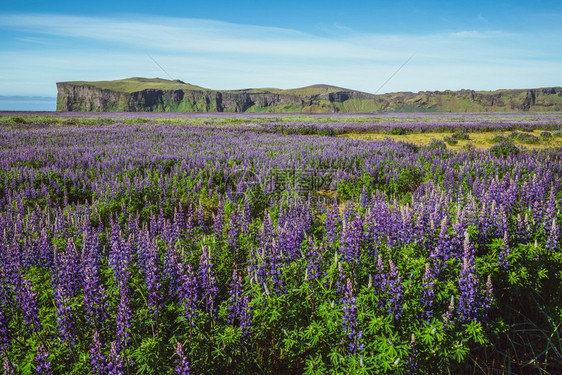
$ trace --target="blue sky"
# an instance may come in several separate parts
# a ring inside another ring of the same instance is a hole
[[[411,60],[379,92],[460,89],[490,90],[504,88],[526,88],[562,85],[562,3],[558,1],[474,1],[470,3],[437,1],[386,1],[382,2],[306,1],[265,2],[259,1],[155,1],[144,3],[133,1],[100,1],[88,2],[3,0],[0,10],[0,96],[56,96],[56,81],[83,80],[110,80],[134,76],[172,78],[215,89],[258,87],[290,88],[322,83],[374,92],[412,55]],[[155,59],[167,72],[162,71],[151,58]]]

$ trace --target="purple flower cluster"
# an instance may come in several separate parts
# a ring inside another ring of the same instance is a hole
[[[213,318],[216,317],[218,307],[216,301],[218,293],[218,288],[214,270],[213,259],[210,254],[210,250],[204,246],[199,265],[197,280],[199,288],[199,301],[201,302],[202,310],[212,316]]]
[[[48,359],[50,354],[48,350],[42,344],[37,347],[37,354],[34,360],[36,364],[36,369],[35,367],[36,374],[47,375],[52,375],[53,373],[51,369],[52,363]]]
[[[358,318],[357,313],[356,298],[351,280],[348,278],[346,282],[346,287],[343,302],[343,309],[342,326],[344,333],[347,337],[347,341],[350,354],[355,355],[364,350],[364,344],[362,343],[363,331],[358,329]]]
[[[189,375],[190,373],[190,365],[186,355],[185,354],[183,349],[183,345],[179,342],[178,342],[176,347],[176,351],[177,357],[176,362],[175,373],[179,375]]]

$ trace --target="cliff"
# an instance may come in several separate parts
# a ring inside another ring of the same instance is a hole
[[[57,111],[106,112],[280,112],[297,112],[312,113],[337,112],[424,111],[484,112],[489,111],[562,111],[562,87],[533,89],[486,91],[463,90],[457,91],[425,91],[417,93],[405,92],[378,95],[326,85],[315,85],[302,88],[285,90],[271,88],[217,91],[178,81],[159,79],[132,78],[114,81],[82,82],[58,82]]]

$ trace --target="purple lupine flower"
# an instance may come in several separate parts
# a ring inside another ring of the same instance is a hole
[[[340,252],[342,256],[342,260],[350,263],[359,264],[361,252],[361,245],[363,238],[363,221],[359,213],[351,222],[344,222],[340,243]]]
[[[116,333],[118,349],[120,350],[125,347],[129,346],[130,342],[132,325],[131,327],[132,314],[129,301],[129,293],[127,287],[121,287],[120,290],[120,304],[119,302],[116,318]]]
[[[231,325],[236,318],[241,316],[241,299],[243,290],[242,279],[238,273],[236,269],[233,270],[232,281],[230,282],[229,289],[228,312],[227,320]]]
[[[363,332],[358,329],[358,322],[356,301],[351,280],[348,278],[346,283],[346,287],[343,302],[343,309],[342,326],[344,333],[347,337],[350,354],[354,355],[358,354],[358,351],[363,351],[365,345],[361,342],[362,340]]]
[[[175,248],[168,247],[165,252],[164,256],[162,272],[163,277],[169,281],[169,287],[168,296],[174,296],[178,293],[179,287],[180,263],[180,255]]]
[[[1,305],[0,306],[0,352],[6,353],[11,345],[11,339],[12,331],[9,325],[9,321]]]
[[[295,213],[293,211],[291,219],[279,224],[277,239],[277,243],[279,250],[283,255],[282,258],[288,263],[294,261],[300,257],[301,257],[301,244],[305,237],[306,233],[304,220]]]
[[[406,364],[408,371],[409,374],[415,374],[419,372],[419,365],[417,360],[417,356],[416,343],[415,336],[412,332],[410,347],[408,351],[409,355],[409,357]]]
[[[37,349],[37,354],[35,357],[34,361],[36,364],[36,369],[35,367],[36,374],[49,375],[53,373],[51,369],[52,363],[48,359],[50,352],[46,349],[44,345],[39,345]]]
[[[477,310],[478,280],[474,272],[474,248],[469,238],[468,232],[465,232],[464,251],[461,267],[460,275],[458,283],[459,293],[460,291],[457,309],[457,313],[460,319],[464,321],[473,321],[478,317]]]
[[[455,302],[455,297],[456,296],[452,295],[450,301],[450,303],[447,310],[442,316],[442,320],[445,330],[453,325],[454,325],[453,314]]]
[[[82,288],[82,280],[83,280],[79,254],[73,240],[69,237],[67,244],[66,251],[59,252],[55,253],[55,265],[56,271],[53,276],[53,283],[56,287],[61,289],[63,295],[71,298],[77,295],[78,291]]]
[[[102,345],[100,339],[99,331],[95,331],[92,342],[90,348],[90,361],[92,368],[92,373],[101,375],[105,374],[105,370],[108,364],[105,356],[102,349]]]
[[[334,207],[327,210],[326,217],[326,222],[325,226],[326,234],[326,241],[328,246],[334,243],[337,238],[339,230],[340,219],[337,205]]]
[[[41,331],[42,327],[38,312],[37,303],[37,292],[34,291],[32,282],[28,279],[23,279],[23,275],[21,275],[16,292],[16,299],[20,308],[23,310],[24,320],[28,330],[35,332]]]
[[[98,245],[97,236],[91,236],[86,232],[83,237],[84,245],[83,257],[84,285],[84,307],[86,320],[98,328],[105,322],[108,317],[108,303],[104,285],[100,280],[99,269],[101,258]]]
[[[379,296],[378,304],[380,308],[386,305],[386,298],[385,294],[389,281],[388,275],[385,271],[383,260],[381,254],[379,254],[377,260],[376,272],[374,276],[373,285],[374,289],[374,293]]]
[[[3,363],[4,375],[14,375],[16,374],[15,369],[15,365],[14,365],[10,362],[8,358],[5,358],[4,362]]]
[[[200,299],[203,311],[210,314],[214,319],[216,316],[217,309],[216,300],[218,292],[218,288],[216,278],[215,279],[213,260],[210,254],[210,250],[205,246],[203,246],[203,251],[200,260],[198,274],[198,285],[200,289]]]
[[[252,328],[252,310],[249,304],[249,298],[246,294],[241,298],[240,309],[240,327],[242,334],[242,342],[247,343],[249,342],[251,337],[252,331],[251,326]]]
[[[176,351],[176,353],[178,357],[176,360],[177,367],[176,365],[175,370],[176,374],[181,375],[189,375],[190,373],[190,367],[189,362],[186,355],[185,354],[183,349],[183,345],[179,342],[177,342]]]
[[[440,232],[439,237],[437,244],[436,251],[438,259],[443,263],[453,256],[459,256],[462,254],[455,254],[455,244],[452,237],[448,231],[449,221],[449,217],[445,216],[441,222]]]
[[[241,227],[242,232],[247,233],[249,229],[250,225],[252,221],[251,214],[251,208],[250,203],[247,197],[246,196],[244,203],[242,216]]]
[[[306,257],[307,259],[306,277],[304,278],[308,281],[312,281],[321,279],[325,274],[322,270],[321,264],[323,259],[318,247],[314,246],[314,242],[310,236],[308,242],[309,246],[309,250]]]
[[[510,249],[508,239],[508,232],[506,231],[505,230],[503,238],[503,242],[500,248],[498,256],[498,262],[500,267],[505,270],[507,269],[509,264],[508,262],[508,258],[510,251]]]
[[[238,244],[238,235],[239,237],[241,223],[240,222],[240,217],[239,212],[235,210],[231,212],[229,221],[228,234],[228,243],[231,248],[236,249]]]
[[[89,265],[84,266],[84,301],[85,317],[88,322],[93,324],[97,327],[100,327],[105,322],[108,317],[108,304],[104,286],[100,281],[95,269]]]
[[[223,233],[224,223],[225,219],[224,214],[224,204],[222,200],[219,203],[216,215],[214,216],[213,225],[213,231],[215,235],[217,238],[221,238]]]
[[[197,215],[197,219],[198,225],[201,229],[202,232],[206,233],[207,231],[207,226],[205,218],[205,212],[202,206],[200,204],[196,211]]]
[[[109,262],[109,265],[113,270],[115,281],[119,288],[129,286],[131,274],[129,268],[132,262],[132,258],[134,251],[134,238],[130,235],[128,241],[122,243],[119,235],[119,239],[113,238],[115,236],[112,236],[112,242],[108,258]]]
[[[548,232],[546,246],[545,244],[545,249],[554,251],[557,250],[560,233],[560,228],[556,221],[556,217],[552,219],[552,224]]]
[[[162,300],[160,278],[160,268],[158,264],[159,255],[158,254],[158,247],[155,239],[149,245],[147,251],[146,258],[145,281],[148,293],[148,303],[149,311],[151,314],[155,314],[159,311]]]
[[[402,310],[403,306],[402,302],[403,300],[403,290],[402,279],[395,265],[391,259],[389,259],[389,263],[390,271],[388,277],[388,283],[386,287],[386,290],[388,294],[387,309],[388,312],[393,314],[394,318],[398,320],[402,314]]]
[[[184,312],[185,319],[193,326],[195,326],[195,319],[197,316],[198,307],[197,306],[198,295],[197,290],[197,280],[189,263],[185,266],[180,262],[180,276],[178,282],[178,296]]]
[[[335,283],[335,290],[336,294],[338,297],[337,302],[341,302],[345,293],[346,289],[347,277],[345,274],[343,266],[341,262],[337,262],[338,270],[338,274]]]
[[[107,374],[118,375],[125,375],[124,366],[124,361],[121,352],[118,348],[118,343],[115,341],[111,343],[111,347],[109,355],[107,360],[106,371]]]
[[[264,254],[265,256],[267,268],[267,275],[270,279],[274,291],[281,294],[285,294],[287,290],[283,270],[284,266],[283,261],[281,250],[278,245],[278,243],[274,238],[272,245],[269,249],[270,249],[269,254]],[[261,250],[265,253],[265,248]]]
[[[488,317],[488,312],[491,308],[494,301],[493,291],[493,287],[490,274],[488,276],[485,289],[482,292],[480,307],[482,308],[482,312],[483,320],[486,321]]]
[[[64,294],[65,290],[59,286],[54,292],[56,311],[57,320],[62,342],[68,342],[73,345],[77,344],[76,343],[76,336],[75,321],[69,296]]]
[[[430,321],[433,316],[433,301],[435,293],[434,290],[435,277],[429,264],[430,263],[426,263],[425,268],[425,273],[423,277],[422,285],[422,289],[421,293],[420,302],[423,307],[422,318],[428,321]]]

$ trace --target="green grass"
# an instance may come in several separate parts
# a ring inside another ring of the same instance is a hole
[[[150,89],[161,90],[195,90],[210,91],[208,89],[198,86],[185,83],[157,78],[152,79],[133,77],[133,78],[111,81],[79,81],[63,82],[66,84],[91,86],[105,90],[110,90],[118,92],[132,93]]]

